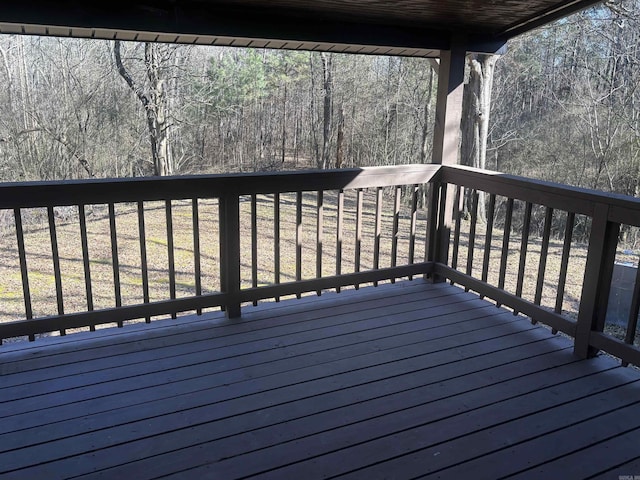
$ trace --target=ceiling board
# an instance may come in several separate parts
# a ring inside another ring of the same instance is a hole
[[[564,15],[595,4],[596,0],[271,0],[130,0],[125,4],[102,0],[64,0],[57,2],[41,0],[5,0],[0,11],[0,32],[41,34],[43,28],[51,35],[145,40],[152,41],[244,46],[268,42],[268,47],[333,51],[352,51],[355,44],[366,52],[378,51],[404,55],[431,56],[444,49],[451,49],[453,43],[462,44],[470,51],[497,52],[508,38]]]

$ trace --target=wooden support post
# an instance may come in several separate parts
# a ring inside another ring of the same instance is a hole
[[[596,355],[599,351],[590,345],[590,335],[592,331],[603,332],[605,321],[618,237],[620,228],[619,224],[608,221],[609,206],[604,204],[597,204],[595,207],[589,244],[575,338],[574,353],[581,358],[588,358]]]
[[[433,144],[432,163],[451,165],[458,163],[459,145],[461,132],[462,104],[466,55],[466,50],[461,42],[453,43],[451,51],[442,51],[438,76],[438,85]]]
[[[442,51],[438,72],[438,85],[433,144],[432,163],[444,165],[453,165],[458,163],[459,147],[461,131],[462,100],[463,96],[466,50],[463,42],[457,40],[452,42],[452,47],[450,51]],[[453,224],[454,194],[453,186],[442,187],[437,181],[433,186],[429,200],[429,211],[430,233],[428,260],[448,264],[450,236]],[[446,279],[434,275],[433,282],[441,282]]]
[[[241,312],[239,296],[240,292],[240,239],[239,216],[239,195],[232,193],[223,195],[219,200],[220,238],[220,283],[222,292],[227,294],[226,308],[225,309],[227,318],[236,318],[240,316]]]

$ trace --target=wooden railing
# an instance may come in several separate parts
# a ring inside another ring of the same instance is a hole
[[[181,177],[149,179],[101,180],[7,184],[0,186],[0,209],[14,213],[15,251],[21,279],[25,319],[0,323],[0,338],[27,336],[32,340],[39,334],[59,331],[63,336],[67,330],[113,323],[121,326],[128,320],[144,319],[148,322],[155,316],[191,311],[199,313],[205,308],[222,307],[231,318],[238,317],[242,303],[303,293],[428,273],[431,265],[415,257],[418,186],[427,183],[437,171],[437,166],[422,165],[397,168],[383,167],[334,171]],[[36,273],[30,267],[22,217],[30,209],[40,210],[48,225],[57,310],[53,315],[34,315],[30,280]],[[77,229],[80,249],[74,254],[81,258],[86,308],[71,313],[65,309],[65,297],[56,209],[68,206],[77,207]],[[94,270],[96,258],[92,258],[86,209],[100,206],[108,223],[105,233],[109,238],[110,259],[104,261],[110,266],[113,290],[113,305],[97,309],[94,301],[96,286]],[[138,270],[142,299],[123,303],[122,274],[124,266],[120,264],[122,233],[118,226],[119,211],[129,208],[137,218],[137,231],[125,233],[136,238],[140,260],[126,268]],[[167,260],[164,267],[169,288],[165,299],[154,301],[150,298],[149,237],[147,232],[151,227],[164,229]],[[189,276],[193,278],[192,294],[178,298],[177,289],[176,250],[174,236],[186,229],[190,230],[192,253]],[[374,244],[372,263],[365,267],[361,259],[363,236],[363,200],[366,191],[373,189],[376,196]],[[382,193],[385,188],[393,190],[392,252],[389,264],[384,269],[380,262],[381,219],[383,214]],[[411,191],[408,258],[404,264],[398,264],[398,247],[401,186]],[[316,221],[313,250],[316,276],[303,278],[303,269],[307,271],[308,255],[304,257],[303,244],[303,210],[308,215],[310,195],[315,197],[314,217]],[[218,249],[207,256],[214,257],[211,268],[219,271],[219,278],[207,292],[203,292],[202,277],[202,253],[205,243],[217,243],[210,230],[202,231],[203,222],[218,231]],[[335,269],[332,276],[327,274],[325,239],[325,200],[330,197],[333,201],[332,212],[335,218]],[[285,233],[281,217],[284,199],[288,194],[287,211],[294,210],[295,236],[288,241],[295,243],[295,255],[283,259],[281,232]],[[343,263],[343,242],[345,214],[352,211],[355,220],[354,256],[350,272]],[[273,256],[273,278],[259,283],[258,264],[261,254],[266,255],[258,240]],[[263,208],[268,208],[273,216],[270,229],[274,236],[258,236],[258,203]],[[190,210],[191,224],[175,229],[177,208]],[[283,262],[296,265],[292,281],[282,281]],[[164,211],[154,226],[149,224],[150,206]],[[345,207],[345,195],[355,196],[351,210]],[[247,224],[241,226],[241,211],[248,207],[250,212],[242,217]],[[250,271],[241,276],[241,269],[250,264]]]
[[[640,227],[640,199],[582,189],[458,166],[444,166],[435,179],[437,207],[432,215],[438,221],[436,238],[446,238],[433,248],[431,259],[436,262],[434,272],[436,280],[448,279],[527,316],[575,338],[575,353],[582,357],[593,356],[601,349],[622,359],[624,363],[640,364],[640,350],[634,345],[640,302],[640,273],[636,277],[626,331],[617,337],[605,332],[606,317],[614,264],[621,225]],[[462,205],[466,200],[470,217],[468,232],[462,232]],[[567,300],[568,274],[579,291],[572,300]],[[479,235],[477,230],[482,204],[486,210],[486,220],[483,224],[484,235]],[[556,259],[554,272],[549,267],[549,262]],[[500,229],[496,236],[496,224],[499,217]],[[532,230],[538,230],[537,238],[532,238]]]
[[[640,200],[458,166],[415,165],[331,171],[10,184],[0,185],[0,210],[13,216],[12,246],[5,248],[16,261],[21,282],[23,310],[22,319],[0,323],[0,338],[36,335],[113,323],[120,326],[131,319],[151,321],[151,317],[221,307],[231,319],[239,316],[244,303],[345,287],[428,274],[435,282],[449,280],[574,338],[576,353],[584,358],[604,349],[624,362],[640,365],[640,351],[634,344],[640,300],[640,278],[636,279],[625,334],[611,334],[606,327],[606,314],[620,227],[640,227]],[[34,313],[31,288],[32,266],[23,216],[32,209],[39,210],[46,220],[56,311],[46,315]],[[81,265],[82,296],[86,307],[71,312],[65,308],[66,280],[61,265],[60,224],[55,209],[73,205],[78,215],[71,220],[78,232],[76,254]],[[91,250],[96,234],[88,231],[98,204],[109,258],[96,260]],[[95,268],[109,269],[112,305],[97,305]],[[119,217],[125,209],[134,220],[124,245]],[[152,266],[158,251],[150,252],[151,241],[165,249],[166,262],[161,270]],[[138,301],[123,290],[122,272],[135,279]],[[136,264],[121,265],[122,245],[136,249]],[[169,284],[164,297],[154,299],[154,278]],[[179,236],[191,238],[188,250],[173,241]],[[428,216],[421,206],[420,198],[429,196]],[[162,241],[150,238],[163,229]],[[181,283],[190,285],[180,294]]]

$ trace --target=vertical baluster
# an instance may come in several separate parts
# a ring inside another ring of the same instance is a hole
[[[562,310],[566,280],[568,269],[568,265],[573,234],[575,215],[573,212],[568,212],[566,220],[564,241],[558,285],[555,305],[554,309],[555,313],[561,314]],[[553,334],[557,334],[557,329],[552,329]]]
[[[437,230],[437,220],[433,212],[439,200],[437,197],[437,193],[440,189],[432,183],[428,183],[426,187],[425,197],[427,198],[427,218],[425,236],[425,244],[424,261],[436,261],[432,251],[432,246],[435,241],[435,237]],[[425,273],[424,278],[427,279],[430,275]]]
[[[170,299],[176,299],[176,280],[174,249],[174,247],[172,213],[172,207],[171,200],[166,200],[165,202],[167,237],[168,268],[169,272],[169,277]],[[175,319],[177,316],[175,311],[171,313],[171,318]]]
[[[323,244],[324,216],[324,192],[320,189],[317,193],[317,219],[316,242],[316,278],[322,278],[322,266]],[[321,290],[317,290],[317,295],[321,296]]]
[[[194,257],[194,269],[195,291],[197,296],[202,296],[201,268],[201,256],[200,245],[199,222],[199,212],[198,199],[193,197],[192,202],[192,215],[193,235]],[[199,307],[196,311],[197,315],[201,315],[203,310]]]
[[[14,218],[20,266],[23,292],[23,297],[25,308],[25,315],[26,319],[33,319],[33,314],[28,274],[28,269],[27,264],[22,221],[21,214],[21,210],[18,208],[14,208]],[[29,341],[34,341],[35,337],[32,333],[29,337]]]
[[[280,284],[280,192],[274,194],[274,282],[276,285]],[[278,302],[280,301],[280,297],[275,297],[275,301]]]
[[[539,306],[541,303],[544,285],[544,281],[550,238],[553,216],[553,209],[549,207],[545,207],[545,218],[543,230],[543,236],[539,264],[536,289],[534,297],[534,303]],[[533,323],[537,323],[535,319],[531,319]]]
[[[391,267],[396,267],[397,263],[399,232],[400,204],[401,206],[401,187],[397,185],[395,189],[394,204],[394,210],[392,240]],[[391,277],[391,283],[395,283],[395,277]]]
[[[507,264],[510,245],[510,237],[513,214],[514,198],[508,198],[506,208],[504,226],[502,247],[501,258],[499,270],[498,288],[504,289],[505,283]],[[502,305],[497,301],[497,307]]]
[[[575,218],[575,214],[572,212],[568,212],[565,222],[565,231],[562,255],[556,300],[554,311],[557,313],[562,313],[563,300],[569,261],[574,226]]]
[[[489,203],[487,211],[487,219],[485,239],[484,250],[482,274],[481,277],[483,282],[487,282],[492,240],[493,232],[496,196],[494,194],[490,194],[489,199]]]
[[[344,204],[344,191],[340,190],[338,193],[337,217],[336,234],[336,276],[341,275],[342,249],[343,238]],[[336,287],[336,292],[340,294],[340,286]]]
[[[144,207],[144,201],[138,201],[137,204],[138,228],[139,232],[139,240],[141,263],[142,286],[143,292],[143,300],[145,304],[150,302],[149,286],[147,257],[145,224]],[[146,323],[150,323],[152,317],[148,316],[144,318]]]
[[[466,270],[466,274],[470,276],[472,275],[476,231],[479,196],[478,191],[473,191],[472,198],[472,205],[471,220],[469,236],[468,241],[468,250]],[[465,292],[469,290],[468,288],[465,288]]]
[[[451,262],[451,266],[454,270],[457,269],[458,263],[461,220],[461,204],[463,197],[463,189],[460,185],[456,185],[456,190],[454,202],[454,208],[453,213],[455,222],[454,225],[454,239]],[[450,282],[453,286],[454,282],[455,281],[451,280]]]
[[[296,281],[300,281],[302,276],[302,206],[302,192],[298,191],[296,195]],[[297,298],[301,297],[300,293],[296,294]]]
[[[412,189],[411,209],[410,228],[409,255],[409,264],[414,264],[415,260],[415,249],[416,233],[417,217],[418,197],[419,189],[418,185],[414,185]],[[413,275],[409,275],[409,280],[413,280]]]
[[[381,218],[382,214],[383,194],[383,190],[380,186],[376,190],[376,211],[375,216],[374,251],[374,261],[373,268],[377,270],[379,267],[380,247],[381,237]],[[378,282],[374,281],[374,286],[378,286]]]
[[[504,289],[508,256],[510,244],[510,237],[513,213],[514,199],[512,198],[508,198],[506,207],[505,216],[502,247],[498,286],[500,289]]]
[[[118,250],[117,234],[115,212],[115,207],[113,203],[108,203],[108,212],[110,228],[110,234],[112,258],[112,264],[114,287],[115,306],[118,307],[122,306],[121,291],[119,267]],[[118,320],[117,326],[122,328],[123,322]]]
[[[532,210],[532,203],[526,202],[525,211],[522,228],[520,254],[518,274],[516,288],[516,296],[521,297],[523,288],[526,265],[526,261],[528,245],[530,225]],[[518,312],[514,310],[514,315],[518,315]]]
[[[64,315],[64,303],[63,298],[61,274],[59,254],[55,219],[54,208],[50,205],[47,209],[48,222],[50,237],[50,242],[51,246],[55,285],[57,305],[57,311],[58,315]],[[60,333],[61,336],[66,335],[66,331],[61,328]]]
[[[93,311],[94,307],[93,303],[92,288],[88,242],[88,238],[86,220],[85,204],[78,205],[79,223],[81,240],[81,244],[83,263],[87,309],[89,311]],[[95,325],[91,324],[90,327],[90,331],[95,331]]]
[[[638,317],[640,310],[640,263],[637,269],[631,305],[625,338],[625,343],[633,345],[637,329]],[[627,367],[628,362],[623,361],[622,365]]]
[[[356,204],[356,228],[354,268],[354,270],[356,273],[360,271],[361,256],[362,232],[362,220],[363,198],[363,189],[357,189]],[[359,284],[357,282],[354,289],[359,290]]]
[[[251,254],[252,276],[252,287],[257,289],[258,283],[258,243],[257,210],[257,196],[255,193],[251,195]],[[254,300],[252,305],[257,306],[257,300]]]

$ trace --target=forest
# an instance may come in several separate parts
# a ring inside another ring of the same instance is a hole
[[[430,162],[438,64],[433,59],[352,55],[330,53],[160,44],[11,35],[2,35],[0,47],[0,181],[19,181],[318,168],[333,168]],[[469,55],[461,162],[511,173],[636,196],[640,195],[640,50],[640,0],[613,0],[512,40],[502,56]]]

